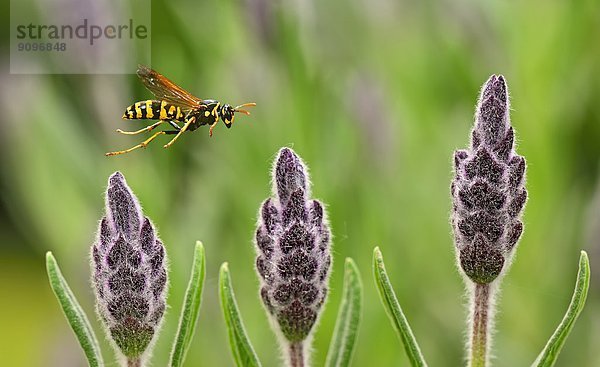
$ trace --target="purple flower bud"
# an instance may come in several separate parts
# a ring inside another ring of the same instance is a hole
[[[150,220],[143,216],[138,200],[127,185],[124,176],[119,172],[115,172],[109,179],[106,195],[106,214],[101,220],[96,242],[92,247],[92,275],[96,298],[96,309],[112,340],[127,359],[139,359],[148,348],[157,333],[165,310],[167,275],[165,265],[165,250]]]
[[[456,151],[454,155],[454,164],[455,176],[451,185],[451,191],[453,202],[452,223],[460,267],[473,282],[483,284],[492,282],[505,270],[512,257],[515,246],[523,231],[523,225],[520,219],[527,197],[527,192],[524,187],[525,159],[517,154],[514,149],[514,131],[510,124],[508,90],[503,76],[492,75],[483,87],[477,108],[475,126],[472,132],[470,149]]]
[[[261,279],[261,287],[260,294],[268,312],[272,316],[286,340],[290,342],[300,342],[306,339],[316,322],[327,293],[328,274],[331,264],[329,245],[331,236],[323,206],[319,201],[309,199],[309,180],[306,167],[298,156],[289,148],[280,149],[273,171],[274,199],[268,198],[260,208],[258,228],[256,232],[255,240],[258,256],[256,262],[257,271]]]

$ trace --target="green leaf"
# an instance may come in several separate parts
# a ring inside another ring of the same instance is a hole
[[[195,247],[191,273],[184,299],[180,317],[178,330],[171,355],[171,367],[177,367],[182,366],[193,337],[197,322],[200,308],[204,281],[205,277],[205,253],[204,248],[201,242],[197,241]]]
[[[554,365],[562,348],[578,317],[584,307],[588,291],[590,279],[590,268],[589,261],[586,251],[581,251],[579,263],[579,269],[574,291],[571,302],[565,315],[543,350],[535,361],[532,366],[539,367],[549,367]]]
[[[363,292],[360,276],[357,266],[351,258],[347,258],[345,264],[345,270],[343,292],[342,300],[340,306],[333,336],[327,356],[325,366],[330,367],[344,367],[349,366],[352,358],[356,343],[361,316]]]
[[[87,317],[65,280],[55,259],[51,252],[47,252],[46,257],[46,266],[49,279],[50,285],[58,301],[65,316],[76,336],[88,360],[89,366],[94,367],[104,366],[104,364],[97,339],[94,333]]]
[[[382,255],[378,247],[374,248],[373,263],[373,268],[375,280],[381,300],[394,328],[402,341],[409,360],[412,366],[427,366],[416,340],[405,316],[403,313],[394,291],[387,275]]]
[[[261,366],[257,356],[249,340],[243,324],[235,298],[233,290],[227,262],[222,264],[220,271],[219,284],[219,290],[222,309],[228,331],[230,345],[234,358],[235,362],[238,367],[257,367]]]

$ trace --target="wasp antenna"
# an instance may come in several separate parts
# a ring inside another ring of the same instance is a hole
[[[239,112],[248,115],[250,115],[250,112],[246,110],[241,109],[241,107],[251,107],[256,106],[256,103],[252,102],[253,103],[247,103],[236,106],[234,109],[235,112]]]
[[[236,111],[241,108],[244,107],[251,107],[256,106],[256,103],[252,102],[253,103],[246,103],[236,106],[235,109]]]

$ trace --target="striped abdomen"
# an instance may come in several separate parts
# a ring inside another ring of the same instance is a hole
[[[182,112],[180,107],[164,101],[154,100],[138,101],[127,108],[123,116],[123,119],[144,119],[167,120],[174,120],[183,122],[185,118],[185,114]]]

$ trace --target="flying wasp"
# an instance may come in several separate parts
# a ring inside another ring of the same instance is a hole
[[[222,104],[216,100],[208,99],[204,100],[194,96],[159,73],[147,66],[139,65],[137,74],[146,88],[155,96],[156,100],[139,101],[127,108],[122,118],[127,120],[136,119],[150,119],[158,121],[151,125],[136,131],[124,131],[118,128],[117,132],[128,135],[135,135],[151,131],[165,123],[171,126],[174,130],[158,131],[141,143],[128,149],[106,153],[106,157],[128,153],[139,148],[144,148],[160,135],[174,135],[176,136],[163,147],[168,148],[186,131],[191,132],[204,125],[210,125],[209,134],[212,138],[214,128],[220,118],[228,129],[233,125],[236,111],[247,115],[251,113],[241,108],[257,105],[254,103],[247,103],[234,107],[228,104]]]

